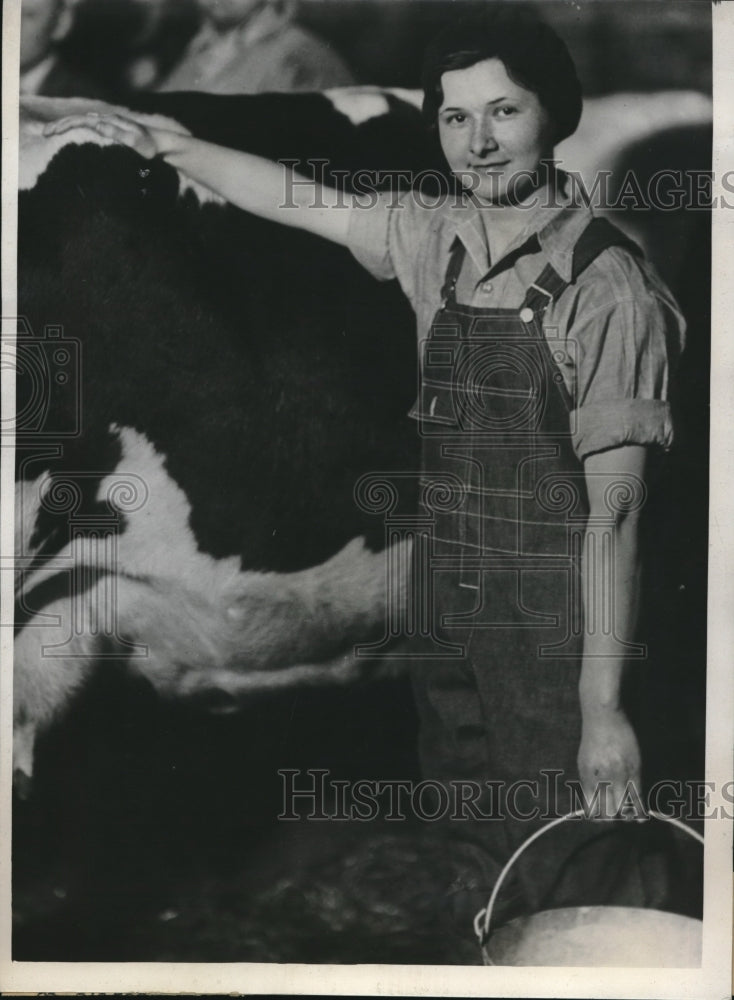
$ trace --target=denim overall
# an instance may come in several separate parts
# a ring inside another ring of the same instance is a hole
[[[546,820],[571,808],[570,797],[561,793],[565,779],[576,779],[581,727],[578,687],[583,641],[580,558],[588,507],[583,467],[571,444],[573,406],[558,368],[573,345],[543,332],[543,312],[569,285],[549,264],[527,291],[520,309],[479,308],[458,304],[454,293],[466,250],[458,239],[452,249],[439,308],[423,348],[420,395],[411,415],[418,419],[423,447],[421,513],[432,521],[431,581],[433,634],[425,658],[413,661],[412,680],[421,721],[420,752],[424,778],[442,783],[495,781],[503,785],[475,802],[483,818],[448,816],[449,852],[466,862],[465,888],[477,890],[471,906],[484,905],[500,868],[515,847]],[[547,906],[575,848],[599,839],[599,851],[581,851],[586,903],[606,902],[623,880],[624,857],[610,857],[607,845],[610,824],[581,823],[525,855],[507,895],[523,910]],[[575,246],[572,281],[607,247],[620,244],[638,253],[638,248],[605,220],[593,219]],[[507,803],[502,792],[514,782],[535,783],[516,786]]]

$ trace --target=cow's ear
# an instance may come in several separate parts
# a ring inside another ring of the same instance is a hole
[[[60,6],[60,11],[59,16],[52,34],[52,40],[56,42],[62,41],[70,31],[73,21],[73,8],[69,0],[63,0]]]

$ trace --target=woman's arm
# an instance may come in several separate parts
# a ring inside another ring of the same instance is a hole
[[[639,544],[640,499],[644,494],[647,449],[641,446],[625,446],[589,456],[584,463],[590,510],[585,537],[582,565],[582,582],[585,618],[584,646],[579,691],[582,719],[582,735],[578,757],[579,773],[587,800],[591,802],[599,782],[609,782],[611,796],[601,806],[605,815],[613,815],[619,808],[632,783],[639,792],[641,770],[639,744],[621,704],[621,686],[630,644],[634,641],[639,608],[641,566]],[[637,500],[628,509],[609,510],[615,482],[623,494],[627,489]]]
[[[310,181],[280,164],[252,154],[220,146],[174,131],[150,126],[118,114],[103,115],[89,113],[65,118],[46,126],[45,135],[59,134],[74,128],[86,128],[131,148],[147,159],[159,155],[183,173],[210,188],[237,207],[267,219],[307,230],[337,243],[346,244],[353,197]]]

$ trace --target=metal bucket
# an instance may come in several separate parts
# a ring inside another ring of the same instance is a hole
[[[703,921],[657,910],[628,907],[600,906],[578,907],[549,910],[512,921],[490,934],[492,913],[503,882],[517,860],[534,841],[559,824],[585,815],[583,810],[578,810],[551,822],[530,836],[513,854],[499,875],[487,906],[476,915],[474,925],[485,965],[510,966],[695,968],[701,965]],[[649,812],[650,817],[667,822],[681,829],[703,844],[703,837],[682,822],[655,812]]]

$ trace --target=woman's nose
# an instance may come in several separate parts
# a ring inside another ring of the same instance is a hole
[[[491,122],[481,119],[475,123],[471,136],[470,148],[473,155],[480,156],[489,151],[497,150],[498,145],[494,136],[494,131]]]

